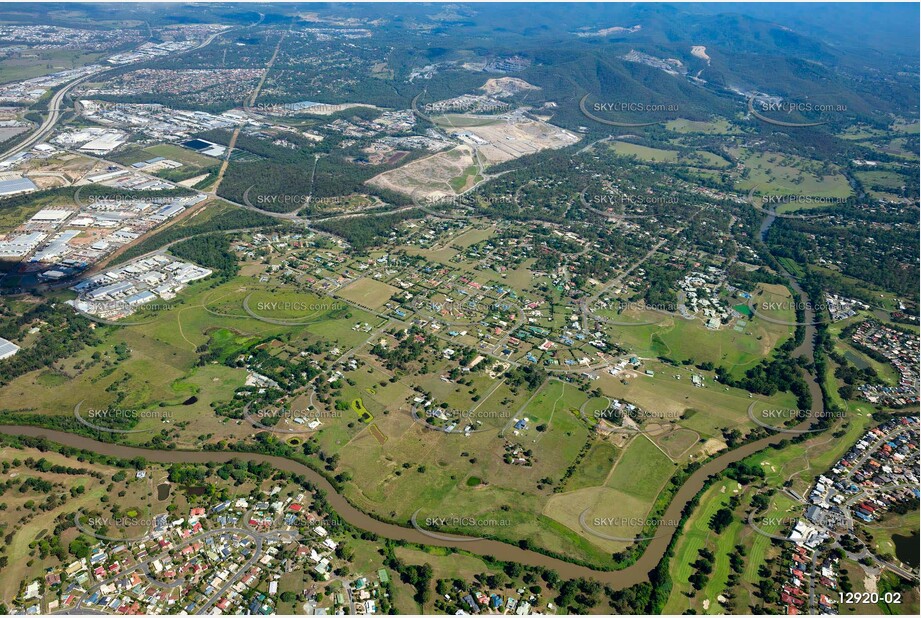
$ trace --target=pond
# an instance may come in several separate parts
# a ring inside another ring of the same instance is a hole
[[[915,531],[908,535],[894,534],[892,537],[895,548],[896,557],[904,563],[914,568],[918,567],[921,560],[921,546],[919,546],[919,532]]]

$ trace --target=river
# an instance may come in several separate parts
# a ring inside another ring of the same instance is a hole
[[[183,463],[225,463],[235,459],[269,464],[279,470],[301,475],[327,494],[327,500],[338,515],[354,527],[372,532],[382,537],[430,546],[452,547],[503,560],[552,569],[568,580],[580,577],[594,579],[619,590],[648,580],[648,573],[657,566],[677,530],[676,526],[663,526],[636,563],[625,569],[617,571],[596,570],[495,540],[472,540],[450,541],[431,537],[414,528],[380,521],[353,506],[331,484],[327,479],[306,465],[286,458],[262,454],[221,451],[156,450],[103,442],[62,431],[30,426],[7,426],[0,426],[0,433],[15,436],[43,437],[54,443],[122,459],[142,457],[151,462],[164,464]],[[679,520],[684,507],[703,487],[708,477],[724,470],[727,466],[782,440],[790,435],[779,433],[744,445],[714,458],[695,471],[678,490],[661,519],[666,522]],[[806,428],[808,421],[798,427]]]
[[[500,560],[553,569],[563,578],[572,579],[580,577],[599,581],[618,591],[649,580],[649,574],[660,562],[678,528],[667,523],[679,521],[687,503],[702,490],[710,476],[720,473],[730,465],[790,437],[790,433],[778,433],[743,445],[716,457],[697,469],[677,491],[663,515],[659,519],[666,523],[661,525],[641,556],[633,565],[618,571],[596,570],[499,541],[486,539],[453,541],[429,536],[414,528],[380,521],[355,507],[323,476],[306,465],[283,457],[251,453],[220,451],[156,450],[103,442],[66,432],[38,427],[5,425],[0,427],[1,434],[41,437],[66,446],[123,459],[142,457],[151,462],[164,464],[183,463],[225,463],[235,459],[269,464],[279,470],[301,475],[325,492],[329,503],[340,517],[356,528],[372,532],[382,537],[424,545],[456,548],[484,556],[492,556]],[[824,408],[821,390],[815,378],[803,370],[812,395],[813,418],[820,417]],[[793,353],[797,356],[813,357],[815,327],[809,324],[803,342]],[[805,296],[794,276],[784,271],[792,287],[801,297]],[[807,306],[805,319],[807,323],[814,321],[814,312]],[[810,418],[794,429],[807,429],[811,424]],[[766,233],[769,223],[761,229]]]

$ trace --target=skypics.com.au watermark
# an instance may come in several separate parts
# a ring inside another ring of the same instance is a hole
[[[299,102],[295,103],[258,103],[251,105],[245,103],[243,107],[245,112],[262,116],[289,116],[299,114],[324,115],[329,115],[347,109],[340,104],[314,103]]]
[[[627,543],[634,543],[653,539],[671,534],[673,528],[679,527],[680,521],[658,518],[623,516],[619,515],[604,517],[595,517],[589,520],[588,515],[589,509],[585,509],[579,516],[580,527],[588,534],[604,540]],[[654,530],[655,534],[643,534],[648,530]],[[638,533],[627,536],[633,529]]]
[[[611,404],[606,408],[594,411],[592,415],[594,419],[607,421],[617,426],[617,431],[621,432],[642,434],[650,432],[643,428],[638,425],[650,423],[655,424],[676,422],[681,419],[682,415],[674,411],[650,411],[634,407],[631,411],[626,404]]]
[[[476,211],[475,207],[489,207],[497,205],[516,205],[515,198],[511,194],[489,195],[476,195],[472,194],[454,195],[429,194],[420,197],[415,189],[410,196],[414,206],[426,213],[438,218],[458,220],[468,220],[483,216]]]
[[[847,204],[849,197],[819,196],[792,194],[773,194],[756,196],[755,192],[760,185],[756,185],[749,190],[747,198],[748,203],[756,210],[766,215],[784,219],[803,220],[813,219],[824,216],[824,212],[809,214],[810,210],[834,206],[841,206]],[[785,206],[790,206],[794,207],[792,212],[782,212],[778,210]]]
[[[484,517],[450,514],[426,517],[420,521],[419,514],[422,509],[417,509],[410,518],[410,522],[414,529],[424,535],[437,540],[452,542],[472,542],[482,540],[480,536],[472,536],[480,530],[487,530],[504,527],[508,527],[512,525],[511,521],[503,518]],[[461,531],[463,536],[443,534],[428,528],[444,528]]]
[[[773,516],[759,517],[753,512],[747,516],[746,523],[758,534],[773,540],[784,542],[793,542],[789,537],[789,533],[797,524],[801,519],[798,517],[789,517],[785,516],[781,517]],[[776,532],[769,531],[774,529]]]
[[[488,114],[503,113],[511,110],[512,106],[506,102],[487,100],[447,100],[433,103],[426,103],[421,106],[422,110],[429,114],[464,113],[481,113]]]
[[[133,304],[123,300],[78,300],[71,303],[78,313],[86,318],[101,324],[119,326],[141,326],[152,322],[157,318],[154,316],[140,320],[134,319],[126,319],[140,310],[146,313],[163,311],[172,309],[174,305],[167,303],[152,302],[141,304]]]
[[[255,202],[260,206],[304,206],[309,205],[311,200],[310,196],[304,195],[258,195]]]
[[[421,422],[424,428],[445,433],[460,435],[466,435],[483,432],[498,432],[500,428],[489,424],[484,426],[484,421],[495,420],[511,420],[515,414],[510,410],[483,410],[479,409],[458,411],[438,408],[424,411],[414,406],[411,413],[415,420]]]
[[[747,412],[750,419],[759,426],[772,431],[794,435],[824,431],[824,427],[814,428],[810,427],[800,428],[804,424],[822,420],[827,421],[846,418],[847,414],[845,410],[831,410],[824,413],[795,408],[765,407],[755,411],[759,404],[758,402],[751,402]],[[797,427],[789,426],[795,423]]]
[[[244,414],[244,418],[256,427],[273,433],[284,434],[297,434],[312,433],[322,427],[324,420],[338,420],[343,418],[343,413],[338,410],[301,409],[297,408],[273,407],[263,407],[251,412],[247,410]]]
[[[156,426],[142,429],[123,429],[106,425],[106,421],[118,425],[131,424],[147,420],[154,420],[162,422],[170,422],[173,418],[173,414],[169,409],[157,408],[146,410],[116,408],[110,407],[91,407],[83,408],[85,400],[80,402],[75,406],[73,414],[80,423],[95,430],[113,433],[128,434],[156,431]]]
[[[809,300],[790,299],[777,301],[769,300],[758,300],[753,298],[749,300],[748,307],[754,316],[772,323],[787,326],[814,326],[828,323],[827,319],[818,319],[816,315],[823,315],[824,307],[814,304]],[[802,315],[807,318],[803,320],[786,320],[775,317],[770,314],[779,312],[792,313],[797,316]]]
[[[77,510],[74,515],[74,523],[80,532],[99,540],[131,544],[145,542],[153,536],[153,531],[157,525],[156,518],[120,517],[94,516],[86,516],[81,510]],[[132,528],[147,531],[142,534],[134,537],[116,536],[108,533],[108,529],[124,530]],[[103,530],[107,532],[98,531]]]
[[[147,112],[157,113],[158,112],[174,112],[175,108],[164,104],[148,103],[126,103],[97,100],[92,102],[92,107],[99,111],[108,112],[116,111],[128,113]]]
[[[786,128],[806,128],[820,126],[827,123],[836,115],[848,113],[848,105],[829,99],[823,101],[821,96],[813,99],[792,97],[785,98],[762,95],[754,95],[749,97],[747,103],[748,111],[751,116],[765,123]]]
[[[611,126],[629,128],[639,128],[668,122],[668,116],[673,116],[680,111],[680,106],[675,103],[614,100],[607,100],[587,102],[591,95],[587,94],[579,100],[579,109],[584,116],[596,122]],[[628,115],[632,117],[650,117],[650,120],[638,122],[629,122],[606,117],[611,114],[617,114]]]
[[[623,207],[631,205],[676,205],[680,203],[678,196],[666,196],[640,195],[629,197],[622,194],[606,193],[602,194],[593,195],[590,200],[592,204],[610,207],[619,205]]]
[[[348,308],[347,304],[337,301],[289,301],[285,300],[273,301],[252,301],[253,292],[244,298],[242,305],[245,312],[254,319],[274,325],[289,326],[309,325],[331,312],[341,311]]]
[[[510,520],[500,519],[468,517],[452,515],[448,517],[429,517],[425,519],[424,525],[428,527],[441,528],[491,528],[511,525]]]
[[[119,194],[91,194],[84,196],[83,191],[88,185],[82,185],[77,187],[73,194],[74,201],[77,206],[84,209],[93,209],[97,210],[118,209],[140,203],[158,205],[168,205],[176,202],[179,196],[154,196],[142,197]]]
[[[641,219],[655,217],[656,213],[644,212],[650,207],[658,209],[664,206],[676,206],[680,205],[680,199],[673,195],[659,195],[641,194],[630,196],[612,191],[603,190],[596,192],[587,187],[580,194],[581,205],[587,210],[605,218],[618,220],[625,219]]]
[[[326,311],[342,309],[346,306],[344,303],[334,302],[317,302],[295,301],[257,301],[249,306],[254,306],[256,311],[275,312],[293,312],[298,313],[311,314],[322,311]]]

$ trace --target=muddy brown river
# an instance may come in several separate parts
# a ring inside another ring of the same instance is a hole
[[[658,565],[678,529],[668,523],[679,521],[686,504],[701,491],[710,476],[720,473],[730,465],[790,437],[789,433],[778,433],[744,445],[718,456],[697,469],[678,490],[660,520],[664,522],[654,534],[641,557],[633,565],[618,571],[596,570],[499,541],[485,539],[452,541],[446,538],[433,538],[414,528],[380,521],[355,507],[324,477],[306,465],[283,457],[230,451],[204,451],[158,450],[108,443],[61,431],[31,426],[0,425],[0,434],[41,437],[66,446],[124,459],[142,457],[151,462],[164,464],[181,463],[225,463],[234,459],[270,464],[277,469],[303,476],[325,492],[327,500],[340,517],[356,528],[372,532],[382,537],[424,545],[455,548],[484,556],[491,556],[501,560],[552,569],[565,579],[582,578],[595,579],[617,590],[650,580],[648,573]],[[814,377],[804,370],[813,399],[812,410],[814,419],[823,413],[822,393]],[[792,354],[813,358],[815,328],[810,323],[806,328],[806,337]],[[785,273],[799,295],[804,295],[796,280],[789,273]],[[812,420],[806,420],[793,429],[808,429]],[[814,320],[814,313],[807,307],[806,324]]]
[[[355,507],[333,487],[327,479],[306,465],[278,456],[227,451],[156,450],[108,443],[61,431],[31,426],[7,426],[0,426],[0,433],[15,436],[43,437],[52,442],[75,448],[124,459],[142,457],[151,462],[164,464],[181,463],[225,463],[235,459],[269,464],[280,470],[301,475],[326,492],[328,501],[338,515],[354,527],[372,532],[382,537],[430,546],[451,547],[503,560],[552,569],[567,579],[582,577],[597,580],[619,590],[648,580],[648,573],[657,566],[677,530],[675,526],[662,525],[637,562],[625,569],[617,571],[596,570],[495,540],[472,540],[452,541],[430,537],[416,529],[380,521]],[[692,474],[676,493],[661,520],[668,522],[678,521],[685,506],[703,487],[708,477],[724,470],[727,466],[782,440],[790,435],[778,433],[727,452],[706,463]],[[809,426],[808,420],[797,428]]]

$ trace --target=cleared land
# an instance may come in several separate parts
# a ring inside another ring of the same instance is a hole
[[[354,282],[339,291],[339,295],[344,298],[366,307],[376,310],[383,306],[391,297],[399,291],[396,287],[390,285],[373,279],[365,278]]]
[[[501,119],[497,122],[466,127],[459,135],[463,141],[471,140],[465,134],[470,134],[478,138],[471,141],[488,163],[494,164],[515,159],[547,149],[560,149],[576,143],[581,139],[577,134],[544,122],[526,118],[511,120]]]
[[[418,159],[396,169],[385,172],[367,181],[373,186],[414,196],[418,199],[437,199],[457,194],[451,184],[452,179],[462,176],[466,170],[475,165],[473,149],[465,144],[449,150],[437,153],[429,157]]]

